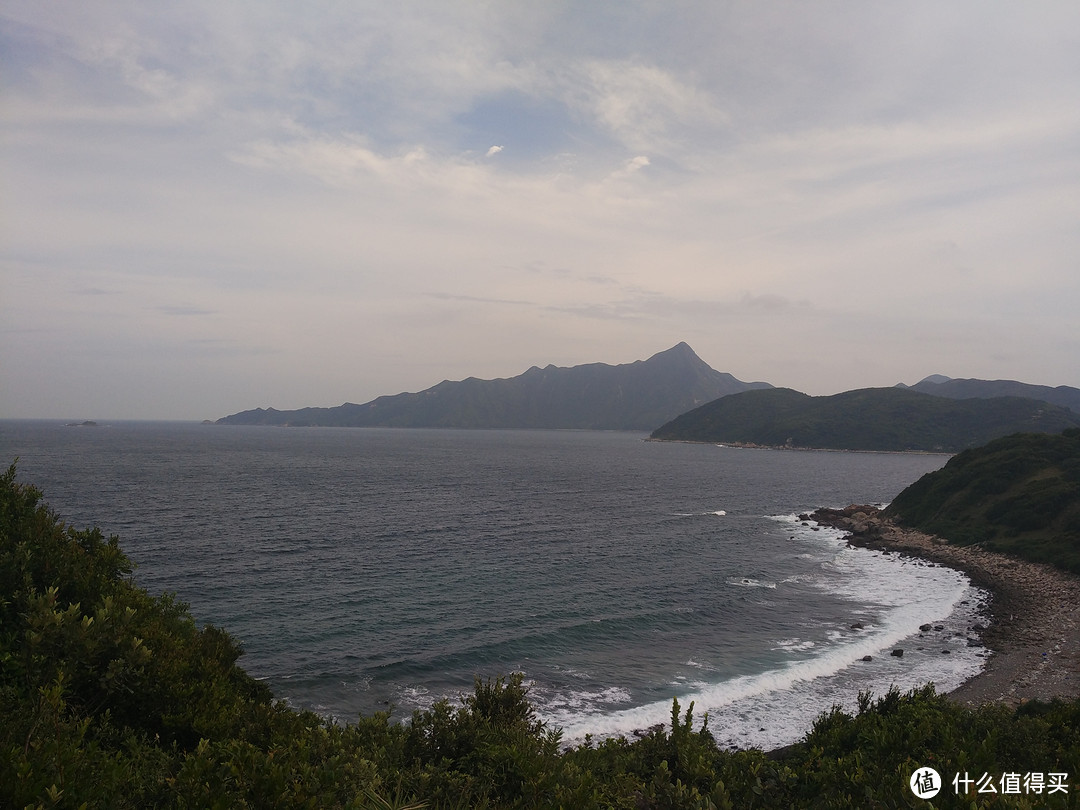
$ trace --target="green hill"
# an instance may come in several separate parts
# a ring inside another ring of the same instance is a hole
[[[875,388],[850,391],[828,397],[812,397],[790,389],[753,390],[721,398],[681,415],[653,432],[653,439],[851,450],[957,452],[1018,431],[1058,432],[1067,428],[1080,426],[1080,415],[1044,402],[1014,397],[955,400],[897,388]]]
[[[1080,429],[1070,429],[1059,435],[1025,433],[1008,436],[956,455],[940,470],[928,474],[904,490],[886,510],[886,516],[894,518],[899,524],[935,534],[961,546],[980,542],[985,548],[1055,565],[1080,574]]]

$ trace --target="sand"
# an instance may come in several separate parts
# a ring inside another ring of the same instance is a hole
[[[904,553],[964,571],[975,584],[991,592],[989,627],[978,633],[991,654],[983,671],[950,693],[950,697],[967,706],[998,702],[1014,706],[1031,699],[1047,700],[1057,697],[1071,699],[1080,697],[1080,577],[1040,564],[973,547],[950,546],[942,539],[902,528],[883,518],[873,506],[852,506],[842,510],[819,510],[811,516],[815,521],[851,531],[849,544]]]

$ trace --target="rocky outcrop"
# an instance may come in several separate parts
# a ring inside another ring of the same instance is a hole
[[[867,537],[880,536],[884,526],[884,519],[881,515],[881,511],[877,506],[852,504],[841,509],[821,508],[812,513],[800,515],[799,519],[807,522],[811,521],[849,532],[854,536]]]

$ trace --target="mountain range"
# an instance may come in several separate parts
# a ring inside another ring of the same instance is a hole
[[[255,409],[220,418],[218,424],[313,426],[592,429],[650,431],[680,414],[718,398],[748,390],[772,387],[764,382],[742,382],[730,374],[717,371],[700,359],[690,346],[682,342],[645,360],[619,365],[597,363],[568,367],[533,367],[516,377],[490,380],[471,378],[459,381],[444,381],[423,391],[381,397],[363,404],[346,403],[335,407],[311,407],[295,410]]]
[[[652,432],[652,439],[774,446],[853,450],[956,452],[1016,432],[1058,433],[1067,428],[1080,427],[1080,415],[1065,408],[1034,399],[1011,397],[952,399],[895,387],[854,390],[831,396],[814,397],[789,389],[779,388],[743,392],[710,402],[682,415]]]
[[[989,398],[1009,396],[1040,400],[1080,413],[1080,389],[1068,386],[1060,386],[1054,387],[1030,384],[1009,380],[954,379],[940,375],[932,375],[912,386],[906,386],[901,383],[897,387],[952,399]]]
[[[258,408],[219,418],[218,424],[298,426],[591,429],[650,431],[656,439],[866,450],[914,450],[955,452],[1016,431],[1056,432],[1080,424],[1080,388],[1032,385],[1010,380],[955,379],[935,374],[911,386],[850,391],[828,397],[813,397],[764,382],[744,382],[710,367],[684,342],[647,359],[620,365],[594,363],[570,367],[534,366],[516,377],[486,380],[473,377],[458,381],[445,381],[419,392],[379,397],[367,403],[285,410]]]

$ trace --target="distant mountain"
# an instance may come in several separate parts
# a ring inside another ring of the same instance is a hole
[[[951,459],[942,469],[929,473],[901,492],[885,511],[900,524],[934,534],[960,545],[980,543],[982,547],[1056,565],[1080,575],[1080,430],[1068,430],[1059,435],[1015,434],[964,452]]]
[[[1080,389],[1068,386],[1053,387],[1030,384],[1009,380],[954,379],[938,375],[932,375],[912,386],[897,386],[945,398],[957,399],[1007,397],[1020,397],[1038,400],[1069,409],[1080,414]]]
[[[1057,433],[1067,428],[1080,426],[1080,415],[1047,403],[1014,397],[953,400],[900,388],[861,389],[825,397],[814,397],[789,389],[773,389],[742,392],[707,404],[682,415],[653,432],[653,439],[855,450],[955,452],[985,443],[995,438],[1020,431]]]
[[[952,379],[944,375],[936,374],[932,374],[923,379],[920,383],[943,383],[948,382]],[[901,384],[897,387],[909,387]]]
[[[346,403],[336,407],[280,411],[272,408],[249,410],[217,420],[219,424],[311,426],[509,428],[650,430],[683,412],[717,398],[751,389],[772,387],[762,382],[746,383],[710,367],[684,342],[644,360],[616,366],[598,363],[569,367],[534,367],[514,378],[487,380],[471,378],[460,381],[445,381],[424,391],[380,397],[365,404]]]

